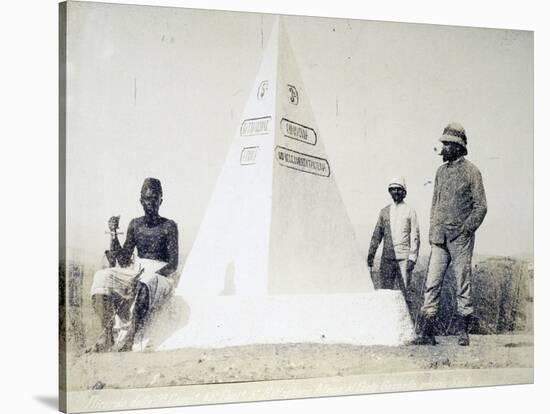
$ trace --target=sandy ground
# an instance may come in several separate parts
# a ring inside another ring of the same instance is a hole
[[[427,370],[448,370],[466,368],[510,368],[533,367],[533,335],[495,335],[471,336],[471,347],[457,346],[455,337],[438,337],[438,346],[402,346],[398,347],[309,344],[257,345],[211,349],[184,349],[171,351],[92,354],[73,356],[69,364],[68,390],[153,387],[198,384],[325,377]]]

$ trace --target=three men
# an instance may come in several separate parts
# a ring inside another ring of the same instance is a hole
[[[93,306],[100,319],[103,334],[92,350],[99,352],[114,350],[113,324],[116,313],[126,324],[128,333],[117,350],[123,351],[132,350],[135,333],[149,312],[161,306],[175,286],[170,276],[178,266],[178,232],[176,222],[159,216],[159,209],[162,202],[162,188],[159,179],[147,178],[143,183],[140,200],[145,215],[130,221],[124,246],[120,245],[117,234],[118,218],[113,216],[109,221],[111,236],[110,250],[106,252],[111,264],[110,268],[96,272],[91,291]],[[471,293],[471,263],[476,231],[483,221],[487,211],[487,206],[481,174],[473,164],[464,158],[467,153],[467,140],[464,128],[460,124],[452,123],[446,127],[440,140],[443,144],[441,155],[445,163],[437,170],[431,209],[429,237],[431,252],[421,313],[420,335],[414,343],[421,344],[435,344],[434,322],[437,315],[444,276],[449,265],[453,268],[457,286],[456,296],[460,345],[469,345],[468,329],[473,308]],[[367,260],[369,268],[373,266],[376,252],[380,243],[384,242],[380,268],[381,288],[392,289],[396,281],[403,292],[410,311],[410,289],[411,276],[417,260],[420,242],[418,222],[415,211],[404,202],[407,192],[404,178],[391,180],[388,187],[393,202],[381,210],[372,238]],[[131,258],[136,247],[138,257],[132,265]]]
[[[175,222],[159,215],[159,209],[162,202],[162,189],[160,181],[155,178],[146,178],[142,186],[140,201],[144,211],[144,216],[132,220],[129,224],[126,239],[121,247],[116,230],[118,226],[118,217],[111,217],[109,224],[111,239],[110,250],[106,251],[111,267],[95,273],[91,291],[93,306],[101,322],[102,334],[99,340],[90,350],[98,352],[106,352],[114,349],[115,341],[112,333],[116,313],[123,322],[127,333],[117,351],[128,351],[132,349],[136,331],[140,328],[148,314],[162,305],[174,287],[174,281],[170,276],[176,271],[178,263],[178,230]],[[137,258],[132,264],[132,254],[137,247]]]
[[[429,238],[431,253],[425,288],[424,301],[421,311],[422,317],[420,329],[420,336],[414,343],[436,345],[434,323],[438,310],[444,276],[450,264],[456,280],[456,299],[458,318],[458,344],[464,346],[469,345],[468,329],[473,308],[471,293],[471,263],[476,231],[483,221],[487,211],[486,198],[481,174],[475,165],[464,158],[467,153],[467,137],[464,129],[459,123],[451,123],[444,130],[440,140],[443,145],[440,155],[445,163],[437,170],[431,209]]]
[[[416,211],[404,202],[407,192],[404,178],[399,177],[389,182],[388,189],[393,202],[381,210],[375,229],[373,233],[367,260],[368,266],[372,268],[377,248],[383,239],[383,245],[382,256],[380,266],[380,289],[393,289],[396,281],[402,291],[408,306],[411,310],[410,296],[409,292],[412,274],[418,255],[420,243],[419,228]]]

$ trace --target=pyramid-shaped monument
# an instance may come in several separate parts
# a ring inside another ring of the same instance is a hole
[[[396,291],[375,291],[364,257],[359,250],[352,225],[339,192],[329,157],[324,148],[322,131],[319,131],[282,22],[277,19],[240,123],[196,238],[185,264],[176,293],[189,306],[188,322],[161,345],[161,349],[188,347],[215,347],[259,343],[310,342],[397,345],[412,338],[413,329],[402,294]]]

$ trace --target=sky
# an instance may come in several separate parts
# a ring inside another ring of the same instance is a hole
[[[286,16],[284,24],[329,161],[362,251],[366,252],[379,210],[390,202],[386,184],[394,175],[405,175],[408,187],[407,202],[417,210],[421,229],[421,253],[428,253],[428,219],[435,172],[441,162],[432,149],[447,123],[455,121],[464,125],[468,138],[469,159],[481,170],[487,195],[488,214],[476,237],[476,253],[495,255],[533,255],[533,36],[531,32],[335,19]],[[144,177],[160,177],[165,191],[161,214],[178,222],[182,258],[189,253],[225,157],[238,127],[275,20],[272,15],[97,4],[69,3],[67,62],[67,208],[68,246],[98,260],[108,246],[107,219],[120,213],[122,232],[132,217],[142,215],[138,194]]]

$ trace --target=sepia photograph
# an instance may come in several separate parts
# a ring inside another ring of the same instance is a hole
[[[534,33],[530,31],[295,15],[69,1],[59,4],[59,85],[60,89],[59,182],[59,406],[63,412],[85,412],[534,383]]]

